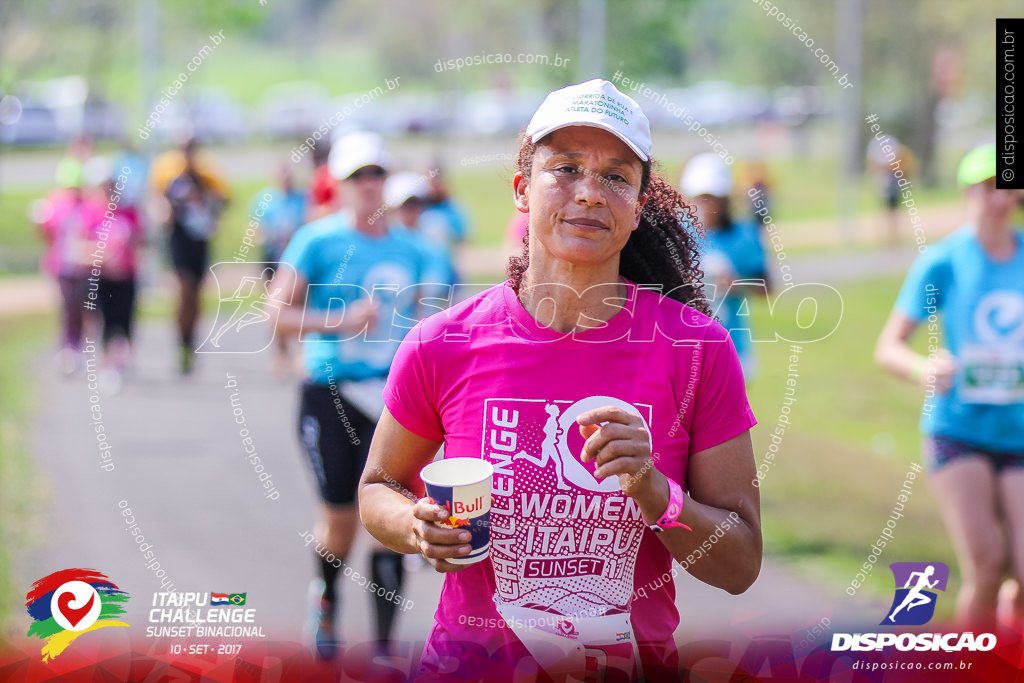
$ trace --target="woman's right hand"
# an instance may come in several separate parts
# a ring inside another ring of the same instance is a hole
[[[957,368],[954,356],[946,349],[940,349],[933,358],[928,358],[920,374],[919,379],[920,384],[926,389],[933,386],[938,393],[944,394],[950,390],[954,380]]]
[[[412,509],[414,542],[422,556],[439,572],[447,573],[460,571],[471,565],[453,564],[446,559],[468,555],[472,549],[469,543],[471,537],[469,532],[463,529],[455,529],[440,524],[449,517],[448,510],[434,503],[428,496],[417,500]]]
[[[379,304],[371,299],[363,298],[352,301],[339,309],[329,311],[324,320],[325,331],[346,334],[356,334],[362,332],[370,333],[374,328],[379,310]]]

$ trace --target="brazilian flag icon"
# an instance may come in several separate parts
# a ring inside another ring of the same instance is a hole
[[[236,606],[241,606],[246,604],[246,597],[247,593],[237,593],[235,594],[229,594],[228,599],[229,603]]]

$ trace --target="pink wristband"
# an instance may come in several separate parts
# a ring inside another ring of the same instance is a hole
[[[670,498],[668,506],[665,511],[657,521],[649,526],[652,531],[659,533],[666,529],[675,528],[683,528],[692,531],[691,527],[677,521],[678,518],[681,513],[685,498],[684,494],[679,484],[667,477],[670,491]]]

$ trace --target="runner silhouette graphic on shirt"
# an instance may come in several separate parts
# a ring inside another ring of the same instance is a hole
[[[564,480],[562,459],[557,449],[557,437],[560,431],[558,424],[559,409],[554,403],[545,403],[545,410],[549,416],[543,428],[545,436],[541,446],[541,453],[538,459],[521,450],[515,457],[525,458],[540,468],[545,468],[549,460],[553,461],[556,474],[557,487],[561,490],[567,490],[571,487]]]
[[[904,599],[900,604],[888,617],[890,621],[895,622],[894,616],[906,607],[908,612],[915,607],[930,603],[934,598],[922,592],[925,588],[934,588],[939,582],[938,578],[933,582],[928,581],[935,571],[934,565],[929,565],[923,572],[911,572],[904,587],[910,589]],[[915,585],[910,587],[915,577],[918,577]]]

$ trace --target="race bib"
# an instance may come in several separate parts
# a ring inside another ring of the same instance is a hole
[[[210,238],[216,230],[216,219],[212,211],[201,205],[196,204],[187,206],[182,213],[181,222],[182,226],[190,237],[196,240],[205,240]]]
[[[958,357],[961,366],[959,390],[960,400],[965,403],[1005,405],[1024,402],[1024,349],[1004,347],[993,347],[977,345],[963,347]]]
[[[611,669],[630,673],[631,681],[639,677],[641,667],[630,616],[627,612],[597,617],[583,617],[575,618],[560,616],[548,610],[517,606],[500,602],[497,607],[501,616],[536,660],[551,674],[574,674],[579,676],[581,672],[595,672]]]

